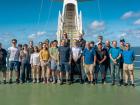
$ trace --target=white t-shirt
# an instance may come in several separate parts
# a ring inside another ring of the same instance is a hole
[[[19,61],[19,57],[20,53],[19,49],[16,47],[9,47],[8,49],[9,57],[9,61]]]
[[[33,53],[32,55],[31,53],[30,64],[36,65],[40,65],[40,60],[39,53]]]
[[[81,56],[82,52],[82,49],[79,47],[72,47],[72,56],[73,60],[77,61],[77,59]]]

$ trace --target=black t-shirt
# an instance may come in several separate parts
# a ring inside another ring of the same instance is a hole
[[[96,53],[97,58],[99,61],[103,60],[106,55],[106,50],[104,49],[103,48],[100,52],[97,48]],[[105,64],[106,63],[106,59],[105,61],[101,64]],[[98,65],[98,62],[97,63]]]
[[[70,58],[71,51],[70,47],[66,46],[60,46],[58,49],[60,57],[60,63],[69,62]]]
[[[6,63],[7,51],[4,49],[0,49],[0,65],[6,65]]]

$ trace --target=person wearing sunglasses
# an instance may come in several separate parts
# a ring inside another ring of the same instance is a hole
[[[19,61],[20,51],[16,45],[17,45],[17,40],[16,39],[12,39],[11,43],[12,45],[12,46],[8,48],[8,56],[9,60],[8,58],[9,62],[9,69],[10,67],[9,76],[9,83],[11,84],[12,83],[13,71],[14,70],[15,70],[16,76],[16,83],[19,83],[19,75],[18,71]]]
[[[131,86],[135,86],[134,81],[134,65],[135,55],[134,51],[130,48],[130,43],[126,43],[125,47],[126,51],[125,49],[122,54],[124,62],[123,67],[125,79],[124,87],[125,86],[129,85],[128,84],[128,78],[130,78],[131,84],[130,82]]]

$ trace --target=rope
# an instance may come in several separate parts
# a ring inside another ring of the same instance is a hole
[[[100,0],[97,0],[98,4],[99,17],[101,21],[102,20],[102,16],[100,4]]]
[[[39,25],[40,23],[41,13],[44,1],[45,0],[42,0],[41,3],[39,12],[37,24]]]

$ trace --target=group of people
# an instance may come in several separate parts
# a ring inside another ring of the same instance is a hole
[[[67,33],[64,33],[61,41],[59,46],[57,40],[49,42],[49,40],[45,40],[44,42],[40,42],[38,46],[34,46],[33,41],[30,41],[29,44],[25,44],[23,45],[19,43],[17,47],[17,40],[12,38],[11,45],[13,45],[6,50],[2,47],[2,43],[0,43],[0,71],[4,80],[0,82],[5,84],[7,83],[12,84],[14,80],[13,79],[13,71],[15,74],[16,79],[15,82],[18,83],[25,83],[29,82],[38,83],[42,83],[46,84],[53,83],[53,84],[58,83],[61,85],[65,83],[70,84],[76,82],[90,84],[94,84],[94,85],[99,83],[104,84],[108,81],[108,73],[111,80],[111,85],[117,85],[121,86],[122,85],[126,86],[130,84],[131,86],[135,86],[134,81],[134,66],[133,64],[135,57],[134,51],[131,48],[130,43],[125,43],[125,40],[123,39],[120,40],[120,47],[117,46],[117,41],[115,40],[112,41],[106,40],[104,44],[103,40],[103,36],[98,36],[98,42],[96,43],[93,41],[89,42],[83,39],[83,35],[79,35],[79,39],[75,39],[72,44],[70,39],[68,39]],[[100,80],[99,73],[101,74],[101,83]]]

